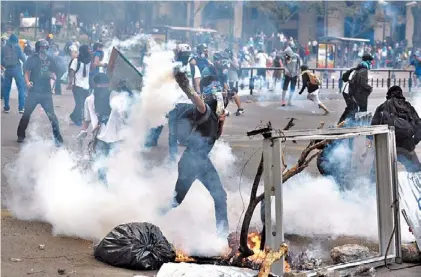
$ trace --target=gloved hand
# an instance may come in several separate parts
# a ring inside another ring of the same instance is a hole
[[[82,140],[87,137],[87,133],[89,133],[85,130],[81,130],[77,137],[78,140]]]

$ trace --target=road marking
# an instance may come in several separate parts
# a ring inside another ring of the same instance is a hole
[[[11,216],[13,216],[11,212],[7,209],[1,209],[1,218],[13,217]]]

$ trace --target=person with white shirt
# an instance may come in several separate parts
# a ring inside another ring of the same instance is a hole
[[[263,84],[266,80],[266,65],[268,57],[268,56],[263,50],[259,50],[258,54],[256,56],[256,66],[260,68],[260,69],[257,70],[257,76],[261,81],[261,88],[265,85]]]
[[[70,118],[75,125],[81,126],[83,118],[83,108],[85,100],[88,97],[90,88],[89,79],[91,56],[88,45],[82,45],[79,49],[78,57],[73,59],[70,63],[69,67],[68,80],[68,84],[67,89],[72,90],[74,98],[75,104],[74,111],[70,114]]]
[[[94,77],[93,82],[95,86],[93,94],[86,98],[84,108],[84,120],[82,125],[82,129],[77,138],[81,140],[87,136],[87,131],[90,124],[92,124],[93,132],[93,147],[94,157],[98,162],[103,163],[105,160],[116,147],[118,143],[124,139],[122,131],[125,126],[127,116],[130,104],[128,94],[116,91],[111,92],[109,88],[109,79],[107,75],[103,73],[99,73]],[[99,180],[107,185],[106,166],[101,165],[98,171]]]

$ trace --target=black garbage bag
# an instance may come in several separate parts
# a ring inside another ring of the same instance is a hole
[[[137,222],[133,223],[122,224],[116,227],[110,232],[106,236],[95,248],[94,255],[97,260],[104,262],[113,266],[138,270],[156,270],[160,268],[163,263],[174,262],[176,255],[173,245],[169,243],[161,231],[159,227],[149,223],[140,223]]]

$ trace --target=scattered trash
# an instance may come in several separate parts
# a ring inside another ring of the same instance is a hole
[[[45,248],[45,244],[41,244],[38,246],[40,250],[44,250]]]
[[[9,259],[13,262],[21,262],[22,260],[23,259],[15,258],[14,258]]]
[[[164,263],[171,262],[175,262],[176,254],[174,247],[168,241],[162,233],[159,227],[149,223],[128,223],[119,225],[106,235],[104,239],[98,244],[94,251],[95,258],[113,266],[137,270],[154,270],[159,269]]]
[[[67,272],[66,271],[65,269],[59,268],[57,271],[59,275],[63,275]]]
[[[184,263],[165,263],[162,267],[158,272],[157,277],[253,277],[257,276],[257,271],[253,270],[227,266],[209,265],[204,265]]]

